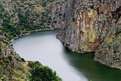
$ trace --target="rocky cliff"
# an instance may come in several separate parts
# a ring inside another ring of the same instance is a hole
[[[121,12],[121,0],[65,0],[64,5],[65,5],[63,10],[63,28],[61,32],[59,33],[57,37],[63,42],[66,47],[75,52],[83,53],[86,52],[92,52],[96,51],[95,56],[95,60],[108,66],[116,67],[121,69],[121,56],[120,47],[121,41],[120,37],[121,19],[120,20]]]
[[[121,18],[119,18],[119,19],[114,27],[115,28],[111,28],[112,32],[109,32],[106,36],[103,42],[98,48],[95,53],[95,59],[94,57],[95,61],[97,61],[101,63],[111,67],[115,67],[121,69]]]
[[[10,40],[15,37],[17,37],[34,30],[47,29],[58,28],[62,28],[62,30],[57,36],[64,44],[67,47],[72,50],[72,51],[81,53],[88,52],[94,52],[95,50],[95,60],[99,62],[108,66],[120,68],[121,70],[121,52],[120,47],[121,41],[121,17],[120,19],[121,13],[121,0],[54,0],[56,1],[50,0],[0,0],[0,80],[5,81],[25,81],[30,80],[30,76],[32,76],[31,71],[34,66],[34,63],[30,63],[29,63],[22,58],[17,54],[15,52],[10,44]],[[36,63],[35,62],[35,66],[37,64],[38,67],[38,63]],[[34,76],[34,74],[32,78],[36,78]],[[59,81],[61,80],[53,79]],[[39,69],[41,69],[40,66]],[[34,70],[35,72],[35,67]]]
[[[62,32],[58,37],[60,40],[64,42],[65,46],[66,46],[73,51],[80,52],[91,52],[95,51],[98,46],[102,43],[105,37],[110,30],[111,27],[114,26],[115,26],[115,22],[117,22],[117,17],[114,18],[114,16],[113,12],[117,10],[116,9],[120,7],[121,1],[119,0],[85,0],[66,0],[65,5],[67,5],[63,8],[65,8],[65,10],[63,15],[64,17],[63,23],[64,22],[63,28],[64,27]]]

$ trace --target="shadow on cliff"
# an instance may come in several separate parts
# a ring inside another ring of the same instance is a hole
[[[112,11],[113,19],[115,19],[116,20],[116,24],[121,16],[121,5],[120,7],[115,10],[117,11]]]

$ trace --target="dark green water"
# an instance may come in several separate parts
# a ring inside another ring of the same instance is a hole
[[[43,65],[47,65],[48,66],[57,72],[57,74],[61,77],[63,81],[121,81],[121,70],[110,68],[100,64],[96,62],[94,62],[93,57],[93,53],[85,54],[80,54],[74,53],[63,47],[62,43],[57,39],[56,38],[56,34],[59,32],[57,31],[46,31],[42,32],[38,32],[30,34],[31,35],[21,37],[12,42],[14,48],[19,55],[27,60],[31,60],[36,61],[36,60],[40,61]]]

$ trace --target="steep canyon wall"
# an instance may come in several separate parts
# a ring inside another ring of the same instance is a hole
[[[99,62],[108,66],[119,68],[121,69],[121,49],[120,51],[121,43],[120,35],[121,27],[121,17],[120,19],[121,13],[121,0],[65,0],[64,5],[65,5],[63,11],[63,19],[62,23],[63,27],[62,31],[59,33],[57,37],[63,42],[66,47],[75,52],[83,53],[86,52],[96,52],[95,55],[95,60]]]

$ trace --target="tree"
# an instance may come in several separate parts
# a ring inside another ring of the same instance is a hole
[[[31,63],[33,68],[31,71],[31,73],[30,80],[33,81],[61,81],[61,80],[56,74],[56,72],[54,72],[49,68],[46,66],[40,65],[35,62],[35,64],[33,67],[33,63]]]

